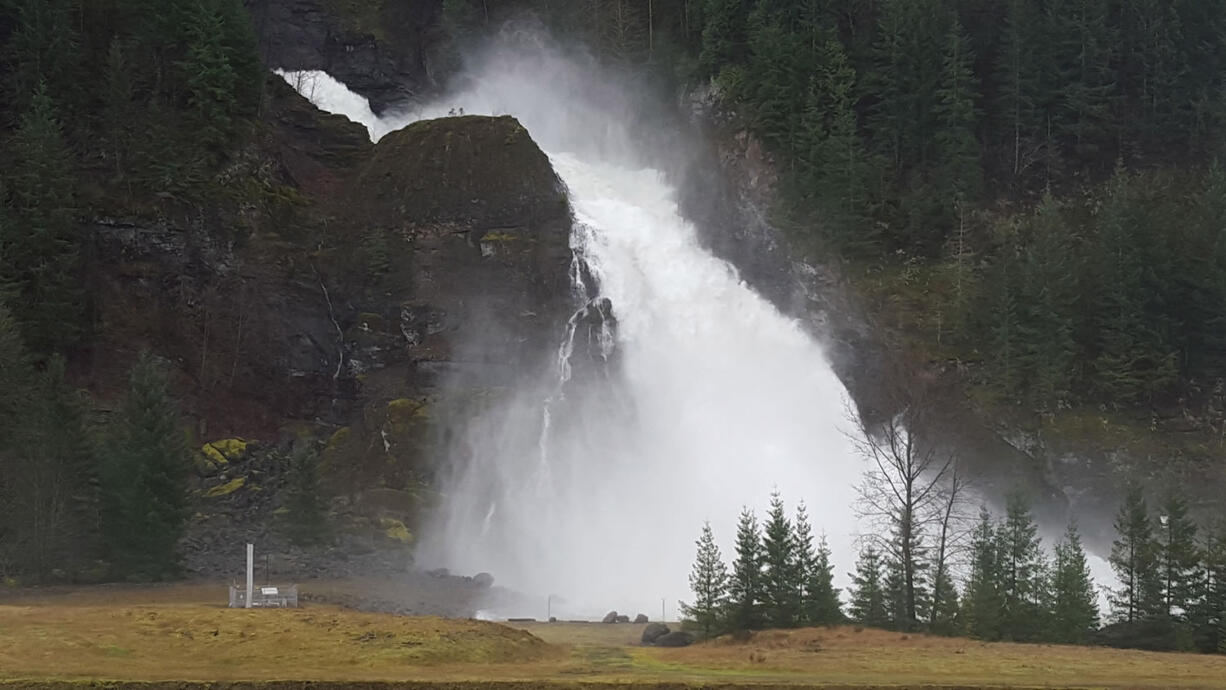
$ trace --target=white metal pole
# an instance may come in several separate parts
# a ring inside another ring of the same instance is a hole
[[[246,608],[252,608],[253,592],[254,549],[254,545],[248,542],[247,547],[246,591]]]

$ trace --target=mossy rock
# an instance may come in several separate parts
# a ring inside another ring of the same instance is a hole
[[[416,421],[428,421],[430,417],[428,404],[424,401],[403,398],[393,400],[389,402],[386,409],[387,419],[394,427],[402,427]]]
[[[398,519],[384,517],[379,519],[379,523],[385,535],[390,539],[404,544],[408,544],[412,542],[412,534],[404,523]]]
[[[358,174],[350,192],[355,207],[364,209],[373,223],[386,227],[398,227],[407,224],[439,224],[454,223],[484,230],[522,227],[540,229],[550,225],[565,233],[569,207],[564,187],[547,158],[520,123],[513,117],[462,116],[419,121],[384,137],[376,146],[370,161]]]
[[[226,483],[214,487],[205,492],[204,498],[216,498],[232,494],[245,486],[247,482],[247,476],[236,478]]]
[[[232,462],[238,462],[244,459],[249,448],[250,443],[240,438],[233,438],[214,441],[204,445],[201,450],[208,459],[219,466],[225,466]]]

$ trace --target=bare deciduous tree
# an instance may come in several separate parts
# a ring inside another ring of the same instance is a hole
[[[875,547],[890,558],[901,577],[901,613],[906,619],[898,622],[905,628],[916,628],[921,618],[924,584],[923,572],[929,565],[927,538],[935,538],[937,543],[936,574],[939,578],[947,573],[959,502],[965,491],[964,482],[956,470],[954,456],[937,445],[919,438],[916,431],[923,428],[923,420],[934,401],[928,398],[922,385],[911,385],[901,399],[900,411],[878,422],[873,422],[858,414],[852,414],[858,433],[852,436],[854,446],[867,465],[859,490],[857,509],[858,516],[870,520],[877,529],[865,538],[873,542]]]

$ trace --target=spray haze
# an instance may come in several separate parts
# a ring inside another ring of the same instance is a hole
[[[656,612],[663,598],[671,614],[688,595],[687,578],[702,521],[709,519],[729,560],[737,515],[745,504],[763,513],[772,490],[779,489],[792,508],[803,499],[817,531],[827,533],[838,564],[850,564],[855,526],[851,505],[860,468],[845,434],[846,391],[831,370],[819,344],[739,279],[735,269],[702,249],[692,226],[679,214],[675,190],[662,173],[645,165],[652,155],[626,123],[640,123],[647,107],[630,98],[626,84],[581,57],[566,55],[538,40],[520,36],[472,61],[463,88],[434,104],[380,120],[359,108],[346,113],[365,122],[375,138],[414,120],[456,113],[514,115],[546,152],[568,188],[576,223],[571,243],[589,281],[576,280],[576,310],[593,298],[607,299],[617,320],[581,349],[596,362],[576,363],[578,322],[559,336],[557,367],[474,419],[461,420],[448,459],[444,502],[419,546],[419,560],[468,573],[489,570],[505,585],[540,597],[533,609],[497,611],[502,615],[542,615],[546,595],[555,595],[554,615],[591,617],[612,608],[627,612]]]

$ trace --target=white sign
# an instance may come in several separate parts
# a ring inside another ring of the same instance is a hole
[[[261,587],[261,594],[267,596],[273,596],[278,594],[278,587]]]

